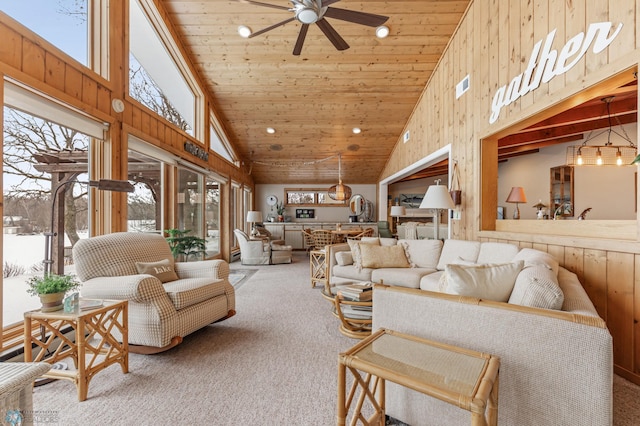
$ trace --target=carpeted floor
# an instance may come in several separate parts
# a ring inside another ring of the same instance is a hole
[[[338,333],[337,320],[330,313],[330,305],[320,296],[320,288],[310,287],[308,258],[305,253],[294,253],[294,264],[255,267],[253,276],[243,280],[236,291],[237,315],[223,322],[209,326],[187,337],[181,345],[165,353],[147,356],[130,354],[130,374],[122,374],[119,366],[112,366],[96,375],[91,381],[87,401],[78,402],[74,384],[68,381],[59,381],[34,389],[34,414],[43,420],[35,424],[48,425],[171,425],[175,424],[240,426],[267,425],[318,426],[335,424],[337,355],[357,342]],[[614,426],[634,425],[640,416],[640,388],[616,376],[614,384]],[[232,270],[249,268],[237,262],[231,265]]]

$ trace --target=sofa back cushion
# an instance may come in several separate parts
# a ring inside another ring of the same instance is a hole
[[[397,244],[404,247],[408,260],[412,267],[429,268],[436,269],[442,249],[442,242],[439,240],[399,240]]]
[[[480,249],[476,263],[480,264],[501,263],[511,262],[520,250],[517,245],[507,243],[487,242],[482,242],[480,248]]]
[[[445,239],[440,257],[437,266],[437,270],[445,270],[446,265],[457,262],[461,259],[468,262],[476,262],[479,254],[481,242],[450,239]]]
[[[445,293],[473,297],[501,302],[507,302],[512,292],[517,277],[524,265],[523,261],[500,264],[490,264],[471,266],[452,264],[447,265],[442,276],[440,290]]]
[[[557,277],[559,267],[559,263],[553,256],[548,253],[539,250],[527,248],[522,248],[516,255],[513,259],[514,261],[519,260],[523,260],[525,263],[525,267],[541,265],[547,268],[552,270]]]
[[[335,253],[335,257],[337,265],[344,266],[353,264],[353,260],[352,253],[349,251],[340,251]]]
[[[536,265],[524,268],[519,274],[515,282],[513,290],[509,299],[509,303],[525,306],[558,310],[562,308],[564,299],[564,295],[559,285],[556,274],[550,269],[543,265]]]
[[[360,244],[359,247],[361,254],[362,267],[375,269],[380,268],[406,268],[410,267],[405,254],[404,248],[398,245],[388,246],[383,246],[371,244]]]
[[[166,259],[174,261],[169,245],[163,236],[158,234],[127,232],[119,232],[79,240],[73,247],[73,257],[77,275],[81,282],[97,277],[111,277],[138,274],[135,262],[153,262]]]

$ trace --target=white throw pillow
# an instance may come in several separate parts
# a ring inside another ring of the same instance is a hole
[[[397,243],[404,247],[406,256],[412,267],[430,268],[435,269],[439,260],[442,247],[442,242],[439,240],[401,240]]]
[[[348,251],[339,251],[341,252],[336,252],[335,255],[336,261],[338,265],[343,266],[351,265],[353,264],[353,260],[352,253]]]
[[[514,286],[517,277],[524,265],[524,261],[520,261],[502,264],[491,264],[470,266],[451,264],[446,266],[444,275],[446,276],[440,284],[440,288],[444,293],[474,297],[492,301],[504,302],[508,301]]]
[[[564,294],[559,286],[557,278],[554,272],[545,265],[539,265],[524,268],[517,277],[512,293],[509,299],[509,303],[525,306],[557,310],[561,309],[564,301]]]

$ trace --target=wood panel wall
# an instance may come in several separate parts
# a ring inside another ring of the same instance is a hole
[[[405,129],[411,132],[412,140],[405,144],[400,139],[379,179],[384,179],[448,144],[452,145],[452,159],[459,164],[463,195],[462,218],[452,222],[453,238],[492,241],[505,241],[550,252],[567,268],[577,274],[602,317],[607,323],[614,340],[614,359],[616,372],[640,384],[640,326],[636,319],[640,317],[640,245],[636,237],[633,241],[609,239],[560,237],[551,233],[504,232],[481,230],[482,205],[495,206],[494,194],[488,188],[497,184],[497,165],[486,167],[493,150],[482,141],[526,120],[623,71],[637,66],[640,57],[639,6],[635,0],[608,0],[593,2],[554,0],[530,2],[511,2],[491,0],[472,2],[428,84]],[[561,49],[568,39],[587,29],[588,24],[601,21],[622,22],[624,27],[612,44],[600,54],[594,54],[591,50],[568,72],[545,83],[502,110],[499,118],[493,125],[489,124],[490,107],[495,91],[525,70],[535,42],[545,38],[550,31],[557,29],[553,48]],[[470,74],[470,90],[459,99],[455,100],[455,84]],[[488,198],[482,201],[480,193]]]

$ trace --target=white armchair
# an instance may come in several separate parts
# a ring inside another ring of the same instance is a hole
[[[274,241],[270,242],[266,239],[252,239],[243,231],[235,228],[234,233],[240,246],[241,256],[241,263],[244,265],[263,265],[272,264],[291,263],[292,259],[292,247],[284,244],[277,244],[281,241]]]

